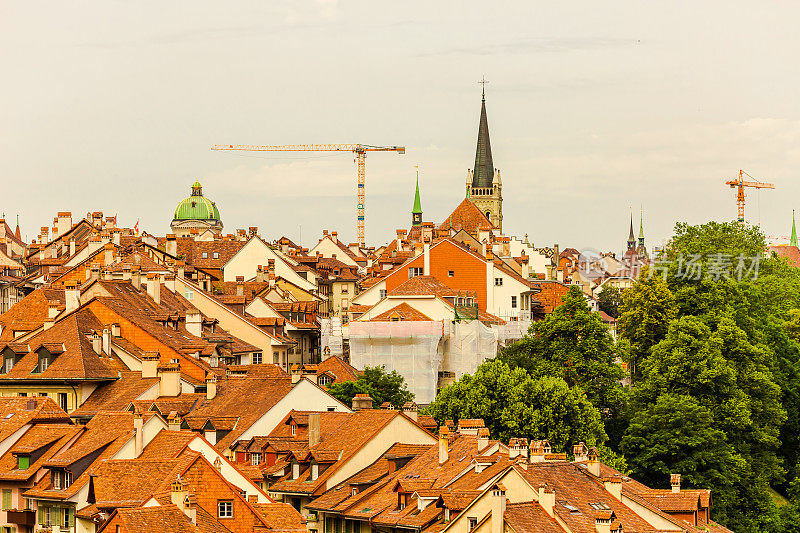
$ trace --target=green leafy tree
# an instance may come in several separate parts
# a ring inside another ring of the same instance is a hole
[[[607,284],[603,286],[603,287],[598,296],[598,308],[603,311],[613,318],[619,318],[620,312],[620,308],[622,304],[622,292],[618,287],[614,287]]]
[[[599,412],[588,399],[580,386],[570,386],[561,378],[549,376],[533,377],[522,368],[512,368],[502,360],[492,359],[480,365],[474,375],[466,375],[441,391],[433,403],[429,407],[428,412],[441,424],[447,419],[482,418],[493,437],[505,441],[513,437],[524,437],[530,439],[548,439],[555,450],[572,450],[568,447],[580,441],[601,444],[607,440]]]
[[[374,367],[366,367],[356,381],[336,382],[327,389],[330,394],[344,403],[350,405],[354,396],[358,394],[369,394],[373,401],[373,405],[379,406],[385,402],[389,402],[396,408],[401,408],[405,403],[414,400],[414,394],[409,391],[403,377],[396,371],[386,372],[384,365]]]
[[[665,337],[670,321],[677,316],[677,309],[674,298],[666,282],[661,276],[650,276],[649,271],[645,269],[638,281],[623,293],[623,302],[620,308],[620,315],[617,326],[620,337],[628,342],[628,349],[625,353],[632,381],[636,381],[642,376],[639,367],[640,362],[648,356],[651,348]]]
[[[563,303],[543,320],[532,324],[528,335],[521,340],[507,347],[501,357],[513,368],[524,368],[532,377],[548,376],[562,378],[570,387],[577,386],[582,388],[591,402],[601,410],[608,413],[619,409],[622,402],[622,389],[620,381],[624,376],[624,371],[615,361],[616,354],[614,342],[608,328],[597,313],[591,310],[579,288],[573,285],[563,299]]]

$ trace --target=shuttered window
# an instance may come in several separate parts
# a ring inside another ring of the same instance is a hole
[[[5,510],[11,509],[12,505],[12,489],[2,489],[2,509]]]

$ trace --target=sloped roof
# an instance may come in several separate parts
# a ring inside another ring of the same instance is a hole
[[[191,522],[187,516],[174,504],[132,508],[118,508],[106,524],[119,522],[122,526],[124,531],[156,533],[200,533],[202,530]],[[105,527],[101,527],[98,532],[105,531]]]
[[[70,417],[77,418],[91,417],[101,410],[121,411],[140,395],[159,382],[159,378],[142,378],[140,371],[122,371],[118,380],[102,384],[96,388],[81,406],[71,413]]]
[[[482,211],[473,203],[469,199],[465,198],[456,208],[446,220],[440,224],[439,229],[444,230],[460,230],[462,229],[469,233],[474,235],[480,230],[490,230],[495,228]]]
[[[409,321],[431,321],[431,318],[404,302],[372,318],[371,321],[390,321],[394,320]]]
[[[68,416],[50,397],[0,397],[0,442],[27,424],[50,423],[72,423]]]
[[[331,356],[317,364],[317,373],[320,374],[327,372],[334,376],[336,382],[351,381],[356,381],[362,372],[343,360],[337,356]]]
[[[65,304],[65,294],[63,289],[39,288],[30,293],[0,316],[0,322],[3,326],[0,336],[0,342],[10,342],[14,340],[14,331],[31,331],[41,327],[48,316],[48,308],[51,301],[58,302],[61,307]]]

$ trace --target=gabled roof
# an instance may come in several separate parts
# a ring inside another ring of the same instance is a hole
[[[42,326],[44,322],[48,317],[49,302],[56,302],[62,307],[65,303],[65,294],[63,289],[38,288],[19,301],[6,312],[0,316],[0,323],[3,327],[0,333],[0,341],[10,342],[14,340],[14,331],[32,331]]]
[[[475,204],[465,198],[444,222],[440,224],[439,229],[444,230],[464,230],[471,234],[475,235],[479,231],[487,231],[495,228],[492,224]]]
[[[329,373],[334,376],[336,382],[352,381],[356,381],[363,372],[357,369],[337,356],[331,356],[316,365],[318,374]]]
[[[396,320],[403,321],[431,321],[431,318],[404,302],[370,319],[372,321],[392,321]]]
[[[0,380],[51,380],[55,379],[66,380],[107,380],[118,379],[120,370],[127,370],[126,366],[115,356],[103,353],[98,354],[94,350],[89,336],[94,332],[102,332],[103,325],[92,312],[86,309],[79,309],[54,323],[49,329],[44,329],[26,341],[31,350],[17,361],[9,373],[0,374]],[[40,350],[48,351],[54,358],[43,372],[39,371]],[[0,343],[0,351],[4,347]]]
[[[476,298],[476,292],[471,290],[464,290],[454,289],[449,287],[440,281],[434,276],[415,276],[402,283],[389,293],[392,296],[419,296],[423,295],[438,296],[443,298],[460,297],[469,297]]]
[[[123,531],[134,532],[163,533],[201,533],[201,529],[190,521],[183,511],[173,504],[132,508],[119,508],[110,516],[108,520],[97,532],[105,531],[105,525],[118,522],[122,527]]]
[[[49,460],[51,456],[59,451],[60,445],[64,445],[71,438],[81,431],[79,427],[64,423],[58,424],[37,424],[30,428],[0,459],[0,480],[9,481],[26,482],[36,475],[43,463]],[[27,469],[22,470],[18,468],[17,455],[28,455],[30,463]]]
[[[0,442],[28,424],[57,423],[71,424],[69,417],[50,397],[15,397],[0,397]]]

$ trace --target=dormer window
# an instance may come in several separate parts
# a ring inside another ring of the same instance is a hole
[[[40,353],[39,357],[38,368],[38,374],[44,372],[49,366],[51,362],[51,358],[49,354]]]
[[[20,470],[26,470],[29,468],[30,464],[30,456],[28,455],[18,455],[17,458],[17,469]]]
[[[316,480],[319,476],[319,465],[315,462],[314,461],[311,465],[311,480]]]
[[[294,461],[293,463],[292,461],[292,468],[291,479],[295,480],[299,478],[300,474],[300,466],[298,462]]]
[[[213,251],[212,256],[214,259],[218,259],[219,257],[219,252],[214,252]]]
[[[262,457],[261,453],[252,453],[251,456],[251,465],[256,466],[260,464],[261,462]]]
[[[292,436],[296,436],[297,432],[297,425],[295,424],[291,424],[291,434]]]
[[[52,474],[52,482],[54,490],[61,490],[69,488],[72,482],[72,473],[67,470],[53,470],[51,476]]]
[[[202,258],[208,258],[208,253],[206,252],[202,252]]]
[[[10,373],[15,363],[14,355],[10,355],[5,357],[3,363],[3,373],[7,374]]]
[[[405,509],[407,505],[407,501],[408,495],[404,493],[398,493],[398,509],[401,510]]]

